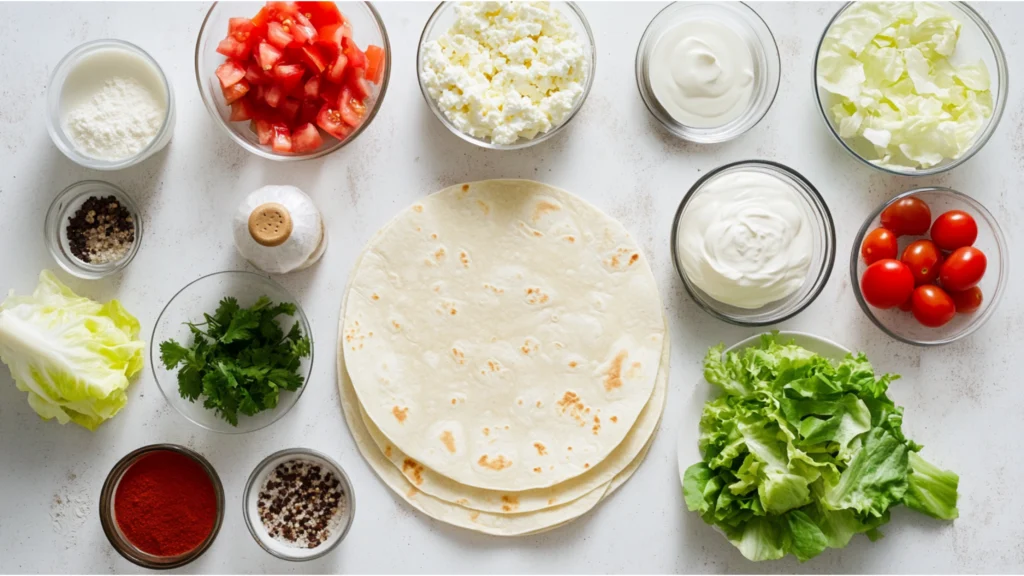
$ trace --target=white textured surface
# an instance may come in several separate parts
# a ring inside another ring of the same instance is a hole
[[[31,290],[42,267],[57,268],[42,242],[42,221],[49,202],[65,186],[86,178],[104,178],[131,192],[145,213],[146,235],[136,261],[121,275],[94,283],[61,277],[82,294],[101,299],[119,297],[150,331],[162,306],[184,283],[216,270],[248,268],[232,247],[230,216],[244,195],[263,184],[295,184],[320,205],[332,242],[318,266],[280,279],[301,301],[313,325],[317,354],[310,388],[289,415],[268,429],[235,438],[204,432],[170,410],[147,369],[131,389],[127,409],[95,432],[38,420],[0,367],[0,572],[137,572],[106,543],[96,509],[102,480],[116,460],[135,447],[159,441],[187,444],[207,456],[222,474],[228,506],[221,535],[207,554],[182,572],[739,572],[875,572],[1020,571],[1024,565],[1024,460],[1021,456],[1024,305],[1020,301],[1024,241],[1024,92],[1013,88],[1001,125],[986,149],[952,174],[925,179],[891,178],[856,163],[830,138],[812,104],[811,67],[816,40],[839,4],[755,4],[778,40],[783,59],[779,97],[762,123],[738,141],[709,147],[682,143],[660,130],[639,99],[633,75],[634,50],[645,26],[663,4],[585,4],[598,46],[597,80],[588,101],[566,132],[533,149],[495,153],[474,148],[443,129],[422,101],[414,75],[415,45],[432,4],[380,5],[395,50],[391,87],[375,124],[353,144],[322,160],[283,165],[251,156],[228,139],[215,125],[199,99],[193,72],[193,47],[207,4],[0,4],[0,216],[0,289]],[[665,418],[646,462],[620,492],[583,519],[550,533],[511,541],[475,535],[425,519],[400,501],[376,478],[355,450],[338,405],[333,353],[341,295],[354,259],[373,232],[415,199],[454,183],[497,177],[533,177],[580,194],[621,220],[650,255],[670,319],[673,344],[671,384]],[[696,460],[696,423],[706,392],[700,382],[700,360],[710,343],[738,341],[755,331],[725,325],[699,310],[686,295],[670,264],[669,228],[680,197],[701,174],[722,163],[749,158],[776,159],[802,172],[824,195],[836,220],[839,251],[831,281],[813,306],[781,327],[813,332],[866,352],[880,370],[901,372],[892,394],[906,409],[905,431],[925,446],[929,460],[961,473],[961,518],[950,525],[898,510],[879,543],[859,538],[845,550],[829,551],[809,563],[752,564],[684,507],[678,484],[675,443],[680,426],[693,430],[690,454]],[[994,318],[971,339],[928,351],[896,343],[874,328],[855,305],[847,270],[851,239],[868,211],[898,191],[925,184],[944,184],[973,194],[1000,218],[1015,256],[1006,298]],[[163,65],[178,95],[178,126],[171,145],[139,166],[112,175],[85,170],[66,160],[47,138],[43,118],[47,75],[64,53],[83,41],[114,36],[141,45]],[[242,524],[241,491],[251,468],[270,452],[295,445],[321,450],[335,457],[352,477],[358,501],[355,523],[345,542],[326,557],[300,566],[274,559],[257,546]],[[976,5],[998,33],[1011,65],[1011,87],[1024,82],[1024,4],[988,3]]]

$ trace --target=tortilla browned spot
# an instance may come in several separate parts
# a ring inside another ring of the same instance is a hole
[[[450,431],[446,430],[441,433],[440,438],[449,452],[454,453],[456,452],[455,440],[453,435]]]
[[[546,449],[546,448],[543,444],[539,442],[536,442],[533,444],[537,451],[539,455],[543,456],[547,454]]]
[[[503,503],[502,508],[503,512],[511,512],[519,508],[519,502],[518,497],[510,495],[503,495],[501,499]]]
[[[422,472],[424,467],[412,459],[406,458],[403,462],[402,469],[407,478],[411,475],[411,480],[417,485],[421,485],[423,482]]]
[[[490,459],[486,454],[481,456],[477,463],[482,467],[485,467],[497,471],[505,469],[511,466],[512,462],[504,457],[504,455],[498,455],[495,459]]]
[[[613,360],[606,374],[605,382],[604,383],[606,391],[610,391],[614,389],[622,386],[621,371],[622,373],[622,364],[629,354],[626,350],[621,350]]]
[[[545,214],[549,212],[557,211],[561,209],[559,206],[547,201],[541,200],[543,201],[538,202],[536,206],[531,221],[536,222]]]
[[[392,413],[396,419],[400,423],[404,423],[407,417],[408,407],[400,408],[397,405],[393,407]]]

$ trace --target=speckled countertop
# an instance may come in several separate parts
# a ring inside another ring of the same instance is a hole
[[[212,271],[247,268],[232,246],[228,216],[246,192],[268,183],[298,185],[312,196],[325,215],[331,240],[320,265],[279,279],[302,303],[312,322],[318,355],[308,390],[289,415],[264,431],[233,437],[204,432],[169,409],[147,368],[131,389],[127,409],[94,433],[37,419],[3,367],[0,376],[0,572],[135,572],[109,545],[100,527],[97,509],[101,483],[114,462],[133,448],[159,441],[186,444],[207,456],[220,472],[229,499],[224,528],[209,553],[181,572],[1003,572],[1024,570],[1024,458],[1020,454],[1024,325],[1020,255],[1024,253],[1024,36],[1024,3],[984,3],[976,6],[997,31],[1010,63],[1011,95],[1001,124],[987,148],[959,169],[942,176],[919,179],[889,177],[858,164],[831,139],[813,105],[811,68],[816,41],[839,4],[754,3],[777,37],[783,64],[779,97],[761,125],[734,142],[709,147],[682,143],[661,130],[639,100],[633,73],[634,50],[646,25],[663,3],[584,4],[598,47],[597,77],[591,96],[568,130],[546,143],[517,153],[479,150],[447,132],[422,101],[415,77],[416,42],[433,5],[393,3],[379,5],[395,51],[391,85],[379,117],[355,143],[322,160],[285,165],[255,158],[229,140],[212,121],[198,97],[192,62],[195,40],[207,3],[0,3],[0,290],[32,291],[41,268],[57,269],[41,238],[43,218],[51,199],[70,183],[87,178],[107,179],[132,193],[146,215],[142,252],[123,274],[94,283],[59,275],[80,293],[98,299],[118,298],[141,320],[147,337],[163,305],[183,284]],[[507,541],[468,533],[431,520],[411,510],[380,482],[358,454],[344,423],[336,389],[333,356],[341,295],[356,255],[372,233],[413,200],[453,183],[500,177],[532,178],[567,188],[621,220],[650,255],[670,320],[673,345],[670,396],[660,431],[646,462],[620,492],[576,523],[544,535]],[[810,563],[751,564],[693,513],[685,512],[676,472],[676,442],[680,428],[693,431],[692,459],[697,459],[696,427],[703,398],[699,361],[711,343],[737,341],[755,332],[717,322],[691,302],[671,266],[668,243],[672,216],[683,193],[701,174],[723,163],[750,158],[774,159],[800,171],[821,190],[834,215],[838,238],[837,264],[825,291],[809,309],[779,327],[813,332],[868,353],[878,369],[904,374],[891,393],[906,409],[905,431],[927,447],[928,459],[961,474],[960,520],[948,525],[899,509],[876,544],[860,536],[846,549],[828,551]],[[1013,264],[1007,293],[996,315],[973,337],[946,347],[926,350],[897,343],[876,330],[855,304],[846,264],[854,233],[873,206],[901,191],[924,184],[942,184],[970,193],[996,214],[1009,239]],[[111,174],[95,173],[72,164],[51,144],[44,127],[47,75],[66,52],[83,41],[112,36],[144,46],[163,66],[176,89],[178,121],[171,145],[138,167]],[[242,525],[241,498],[244,481],[254,465],[272,451],[299,445],[327,452],[346,468],[358,493],[359,509],[352,531],[335,553],[299,566],[275,559],[259,548]]]

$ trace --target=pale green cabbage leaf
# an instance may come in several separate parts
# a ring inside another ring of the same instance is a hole
[[[858,2],[840,16],[827,32],[818,55],[817,80],[819,88],[834,95],[826,110],[831,115],[839,135],[858,153],[880,165],[919,168],[928,168],[959,157],[968,150],[993,112],[990,75],[983,61],[955,66],[947,59],[954,54],[962,25],[941,7],[930,2]]]
[[[70,421],[93,431],[126,405],[129,378],[142,369],[145,344],[139,339],[140,323],[115,300],[102,304],[76,294],[45,269],[40,275],[39,284],[31,296],[15,296],[12,292],[0,305],[0,360],[8,366],[18,389],[28,393],[28,403],[42,419],[57,419],[62,425]]]
[[[689,467],[684,474],[683,493],[688,508],[719,529],[750,560],[771,560],[791,554],[803,562],[830,548],[844,548],[857,533],[876,539],[882,535],[877,529],[889,521],[891,508],[901,504],[940,519],[956,519],[958,476],[928,463],[917,454],[921,447],[903,436],[902,410],[887,397],[887,388],[896,375],[877,376],[864,354],[849,355],[838,364],[793,344],[782,343],[773,335],[764,335],[759,345],[723,355],[721,345],[710,349],[704,361],[704,378],[724,393],[704,406],[698,444],[703,460]]]

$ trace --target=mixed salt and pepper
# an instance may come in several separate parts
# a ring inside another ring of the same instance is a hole
[[[88,198],[69,220],[66,229],[68,244],[73,255],[83,262],[98,265],[119,261],[129,253],[135,240],[135,221],[130,211],[114,196],[99,197],[93,196]]]
[[[347,504],[346,495],[339,480],[332,471],[316,462],[297,459],[284,462],[276,466],[267,477],[260,490],[257,505],[260,520],[270,536],[286,546],[314,549],[325,542],[340,529],[342,516]]]

